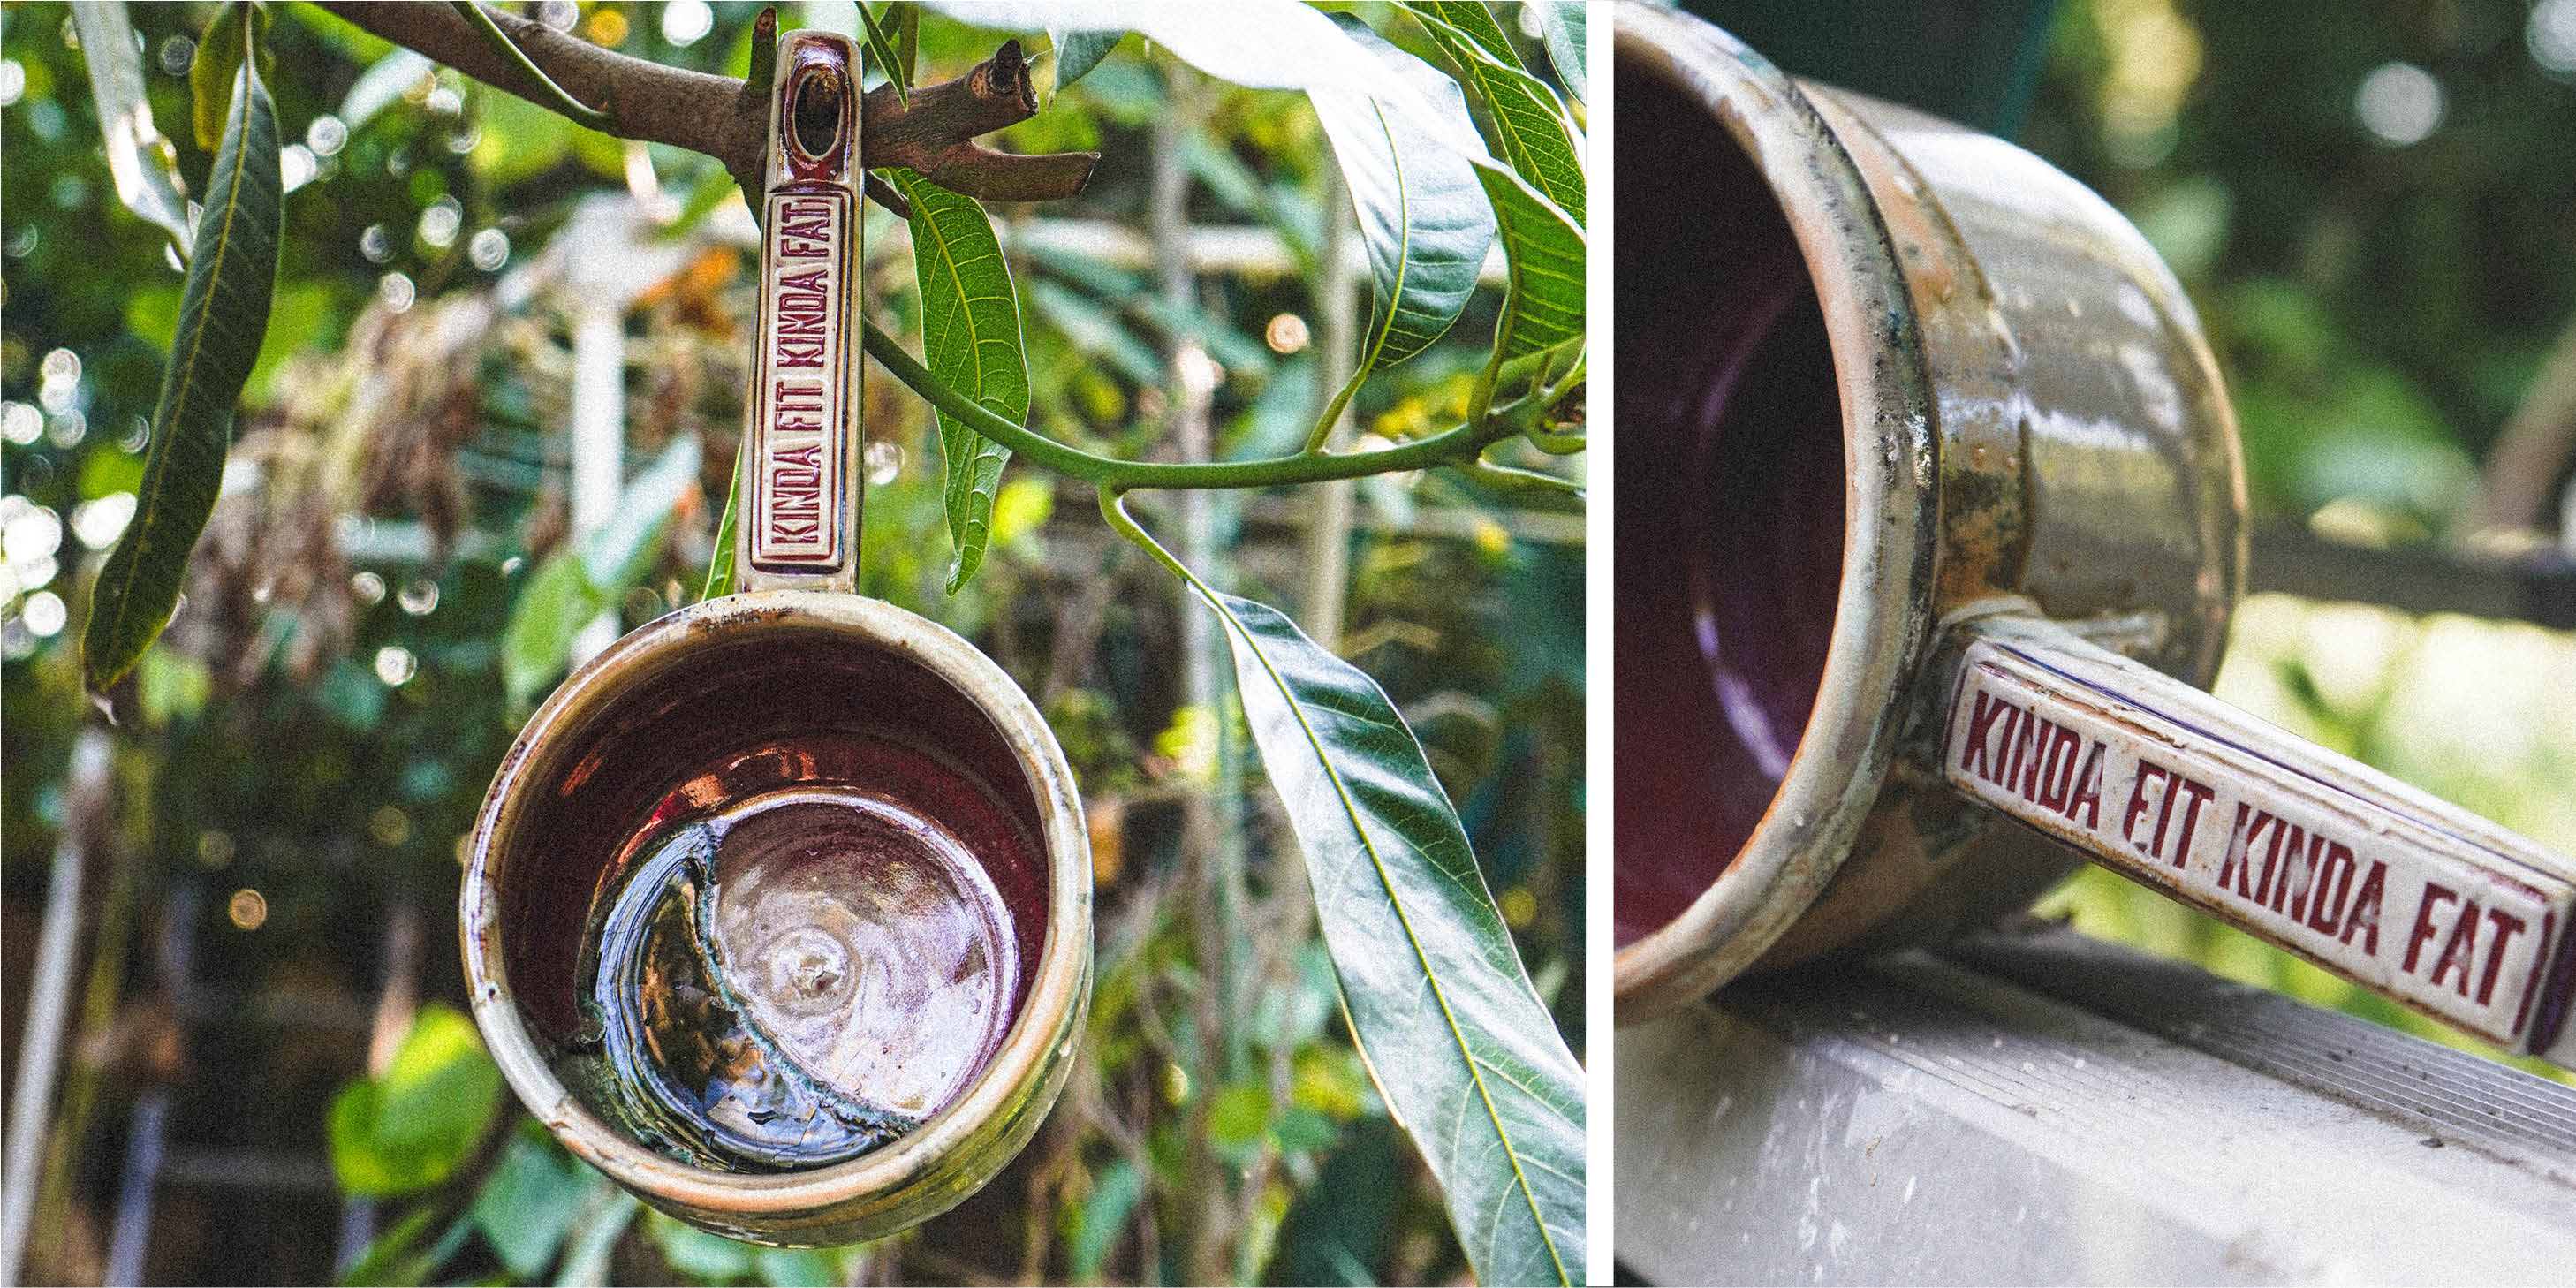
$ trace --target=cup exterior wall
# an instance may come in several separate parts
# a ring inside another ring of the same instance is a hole
[[[2197,316],[2176,280],[2133,226],[2098,195],[2016,145],[1860,94],[1792,81],[1725,33],[1685,16],[1623,5],[1617,35],[1622,75],[1650,74],[1687,88],[1764,173],[1794,230],[1826,317],[1840,383],[1850,485],[1842,611],[1874,620],[1840,622],[1808,729],[1770,813],[1692,913],[1620,952],[1613,978],[1621,1023],[1644,1019],[1748,969],[1929,937],[2022,909],[2079,860],[1941,785],[1929,745],[1951,668],[1937,646],[1935,624],[1955,613],[2011,607],[2069,623],[2097,642],[2199,686],[2214,676],[2245,571],[2245,485],[2233,415]],[[1852,776],[1830,816],[1790,801],[1802,782],[1834,770]],[[1896,557],[1910,500],[1933,535],[1928,576]],[[1889,414],[1886,393],[1913,385],[1925,390],[1920,430]],[[1903,315],[1876,329],[1834,325],[1836,313],[1884,304]],[[1918,470],[1922,488],[1889,488],[1870,476],[1881,461]],[[1898,285],[1892,299],[1870,292],[1891,257]],[[1830,195],[1851,176],[1858,200],[1815,199],[1820,180]],[[1872,633],[1908,646],[1858,653]]]

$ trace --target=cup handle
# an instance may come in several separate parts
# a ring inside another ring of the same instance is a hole
[[[863,435],[853,330],[858,324],[860,153],[860,64],[851,40],[831,32],[797,31],[782,36],[777,53],[762,203],[763,236],[752,386],[746,402],[745,455],[738,486],[735,568],[737,589],[804,588],[855,592],[861,497],[857,468]]]
[[[2384,995],[2512,1051],[2576,1069],[2576,1033],[2563,1032],[2576,963],[2569,920],[2576,907],[2576,862],[2339,754],[2307,742],[2043,619],[2011,613],[1964,620],[1956,627],[1957,664],[1940,735],[1941,772],[1953,787],[2076,848],[2090,859]]]

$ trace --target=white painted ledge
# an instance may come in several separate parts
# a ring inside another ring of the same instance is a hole
[[[2059,930],[1987,936],[1933,953],[1915,950],[1829,973],[1753,979],[1650,1025],[1620,1031],[1615,1052],[1616,1248],[1623,1273],[1659,1283],[2576,1283],[2576,1089]]]

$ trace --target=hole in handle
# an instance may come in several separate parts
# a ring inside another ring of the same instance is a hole
[[[808,68],[794,91],[791,102],[792,136],[799,149],[811,158],[822,159],[832,157],[838,148],[844,118],[843,105],[847,89],[837,68]]]

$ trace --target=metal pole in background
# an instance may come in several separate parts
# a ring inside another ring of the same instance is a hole
[[[108,733],[92,727],[77,735],[70,759],[65,827],[55,851],[45,918],[41,930],[6,1138],[5,1207],[0,1219],[0,1285],[17,1285],[22,1271],[48,1125],[52,1092],[59,1068],[80,925],[82,870],[95,821],[103,817],[112,749]]]

